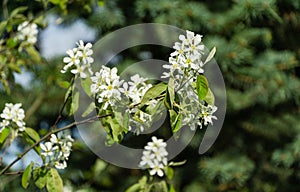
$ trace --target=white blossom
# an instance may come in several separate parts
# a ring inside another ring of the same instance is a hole
[[[30,44],[35,44],[37,41],[37,36],[38,32],[37,25],[34,23],[30,23],[27,21],[26,21],[19,25],[17,29],[18,31],[16,38],[21,41],[26,41]]]
[[[156,174],[161,177],[164,175],[164,170],[167,165],[167,157],[168,153],[166,149],[167,144],[161,139],[157,139],[154,135],[152,138],[152,142],[148,142],[146,146],[144,148],[143,154],[140,162],[139,165],[141,168],[150,168],[149,172],[151,176]]]
[[[50,157],[47,160],[46,165],[53,166],[54,166],[58,169],[63,169],[67,167],[67,161],[71,153],[72,147],[73,138],[69,135],[66,134],[62,132],[60,132],[56,135],[57,134],[51,134],[50,141],[45,142],[45,144],[41,143],[40,146],[42,150],[42,155],[46,157]]]
[[[40,146],[43,151],[41,154],[46,157],[49,156],[51,156],[55,153],[52,151],[58,148],[53,148],[53,146],[51,142],[47,142],[44,144],[41,143]]]
[[[20,103],[14,104],[10,103],[6,103],[3,111],[0,115],[1,119],[2,117],[2,121],[0,124],[0,132],[6,127],[10,127],[18,129],[16,130],[18,131],[25,131],[25,121],[24,123],[25,114],[24,110],[20,107],[22,107],[22,104]]]
[[[93,52],[91,43],[87,43],[86,46],[82,40],[80,40],[80,41],[76,43],[77,47],[69,50],[66,52],[69,55],[63,58],[63,62],[66,63],[66,64],[61,71],[61,73],[65,73],[67,72],[69,68],[71,68],[70,72],[76,75],[77,73],[82,79],[87,78],[87,72],[92,75],[93,73],[91,69],[91,65],[94,61],[93,57],[92,56]]]

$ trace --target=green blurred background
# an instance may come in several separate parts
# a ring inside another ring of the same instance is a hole
[[[30,1],[10,0],[5,4],[3,0],[1,18],[4,19],[6,13],[20,6],[30,6],[24,14],[43,15],[48,19],[53,17],[58,28],[69,28],[79,21],[86,26],[76,40],[83,39],[94,42],[110,32],[126,26],[141,23],[160,23],[172,25],[204,35],[203,41],[208,48],[217,47],[216,59],[223,74],[226,85],[227,97],[227,112],[223,128],[216,142],[210,150],[203,155],[198,155],[198,149],[204,130],[199,130],[191,143],[176,160],[187,160],[186,165],[176,168],[173,183],[177,191],[190,192],[213,191],[256,191],[260,192],[285,191],[300,191],[300,107],[300,70],[299,66],[300,52],[300,0],[220,0],[216,1],[166,0],[109,0],[105,1],[83,0],[51,0],[47,6],[42,6],[49,1],[43,0]],[[33,64],[28,64],[21,68],[27,77],[21,76],[29,81],[25,86],[21,86],[16,75],[10,74],[9,79],[11,93],[7,94],[2,87],[0,91],[0,109],[3,110],[5,102],[22,102],[27,116],[27,124],[44,133],[54,122],[64,99],[65,90],[60,83],[72,77],[60,74],[63,53]],[[66,170],[61,171],[65,186],[72,191],[123,191],[141,178],[147,171],[122,169],[99,160],[81,141],[75,129],[73,135],[77,139]],[[167,60],[170,51],[153,46],[139,46],[121,53],[115,62],[123,66],[127,66],[142,59],[146,52],[151,58]],[[20,176],[13,175],[1,178],[0,191],[22,191],[20,184]],[[41,42],[47,38],[46,34],[41,37],[36,49],[45,52]],[[37,191],[32,184],[27,191]],[[73,120],[65,116],[65,123]],[[53,39],[59,40],[59,34],[52,33],[58,37]],[[3,39],[8,34],[0,34]]]

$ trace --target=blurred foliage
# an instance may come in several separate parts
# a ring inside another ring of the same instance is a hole
[[[300,121],[299,117],[300,91],[300,70],[299,66],[300,52],[300,2],[292,0],[221,0],[217,1],[153,0],[134,0],[130,1],[112,0],[103,1],[79,0],[68,1],[44,0],[31,1],[21,0],[7,1],[3,0],[0,28],[0,37],[8,39],[13,37],[16,26],[26,19],[39,23],[39,17],[49,13],[59,15],[63,26],[67,26],[78,19],[82,19],[91,27],[96,29],[99,37],[119,28],[134,24],[145,22],[162,23],[197,32],[204,35],[204,43],[208,48],[217,47],[216,59],[223,74],[227,90],[227,111],[225,123],[217,141],[209,152],[201,156],[196,153],[200,142],[202,131],[198,131],[191,144],[177,159],[187,159],[187,164],[175,172],[173,185],[177,191],[244,191],[298,191],[300,178]],[[65,90],[60,87],[61,81],[71,79],[58,73],[62,67],[61,59],[46,61],[36,56],[40,46],[31,46],[16,44],[11,40],[4,44],[0,43],[0,63],[1,83],[0,110],[7,101],[23,102],[25,111],[31,111],[27,119],[30,126],[44,130],[53,124],[63,100]],[[140,180],[144,172],[137,170],[128,170],[109,165],[100,160],[86,148],[82,142],[78,141],[73,151],[75,155],[71,156],[68,168],[62,174],[65,186],[72,191],[122,191]],[[20,191],[20,178],[14,175],[1,180],[0,191]],[[30,70],[34,80],[30,86],[26,89],[14,82],[13,73],[18,73]],[[119,62],[127,64],[139,60],[138,56],[145,48],[136,48],[122,53]],[[155,48],[150,50],[155,58],[167,58]],[[28,6],[27,10],[20,10],[13,16],[12,12],[21,6]],[[42,22],[39,26],[41,30],[48,25]],[[15,52],[16,45],[24,51]],[[11,94],[6,94],[9,89]]]

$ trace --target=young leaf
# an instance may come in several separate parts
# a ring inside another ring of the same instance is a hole
[[[216,52],[216,47],[213,47],[213,48],[210,52],[205,61],[204,64],[208,63],[214,56]]]
[[[170,181],[173,177],[174,176],[174,172],[173,168],[169,167],[167,167],[166,176],[167,174],[168,179],[170,179]]]
[[[131,186],[127,189],[126,190],[125,192],[139,192],[141,190],[141,186],[140,183],[137,183]]]
[[[84,112],[83,111],[82,117],[86,117],[87,116],[94,110],[95,110],[96,107],[94,102],[90,103],[90,104]]]
[[[176,192],[176,191],[173,185],[171,183],[170,185],[169,192]]]
[[[10,128],[6,127],[7,128],[4,128],[0,134],[0,144],[4,143],[4,142],[9,135],[10,133]]]
[[[47,179],[47,171],[45,167],[41,167],[34,169],[33,174],[33,178],[36,186],[40,189],[43,189],[41,188],[45,187]]]
[[[206,97],[208,90],[208,83],[206,77],[203,75],[199,75],[197,76],[196,87],[199,99],[200,100],[204,100],[205,96]]]
[[[209,90],[208,88],[208,92],[205,98],[204,99],[207,103],[214,106],[215,104],[215,98],[213,93],[210,88]]]
[[[165,106],[169,109],[173,109],[173,103],[175,99],[174,81],[174,79],[170,78],[168,84],[166,95],[164,100]]]
[[[186,163],[186,160],[184,160],[180,162],[171,162],[170,161],[169,166],[180,166]]]
[[[162,94],[166,89],[167,88],[167,84],[163,83],[165,82],[160,82],[160,83],[154,86],[147,90],[147,91],[143,97],[141,103],[141,105],[145,105],[147,102],[156,98]]]
[[[86,94],[90,97],[92,95],[90,87],[92,83],[91,79],[89,78],[85,78],[87,79],[81,79],[81,83],[82,87]]]
[[[75,94],[73,94],[72,99],[71,108],[69,114],[69,115],[73,114],[78,110],[79,104],[79,92],[75,92]]]
[[[59,174],[56,169],[52,168],[48,171],[47,176],[47,178],[46,187],[48,191],[49,192],[63,192],[63,183],[61,178]]]
[[[31,178],[32,172],[32,168],[34,164],[35,163],[31,162],[24,171],[22,175],[21,183],[23,188],[26,189],[28,186]]]
[[[10,18],[12,18],[18,14],[23,12],[27,10],[29,8],[25,6],[21,6],[17,8],[12,11],[10,15]]]
[[[61,88],[68,89],[70,85],[70,82],[68,81],[62,81],[58,82],[58,84]]]
[[[26,128],[25,131],[25,132],[30,138],[36,142],[40,140],[40,136],[39,135],[34,129],[30,128]]]
[[[171,125],[173,133],[175,133],[181,128],[182,116],[181,114],[177,114],[174,110],[169,110]]]

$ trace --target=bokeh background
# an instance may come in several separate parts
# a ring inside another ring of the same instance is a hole
[[[20,71],[9,74],[7,82],[10,88],[10,95],[6,92],[4,86],[0,84],[0,109],[3,110],[5,102],[22,102],[25,110],[27,125],[34,128],[41,133],[45,133],[54,122],[62,104],[66,90],[62,82],[72,77],[59,73],[63,66],[62,58],[66,50],[75,46],[75,42],[81,39],[87,42],[95,42],[103,36],[120,28],[139,23],[159,23],[172,25],[204,35],[203,42],[210,49],[215,46],[217,50],[215,58],[222,72],[226,84],[227,100],[227,110],[225,122],[217,141],[209,151],[202,155],[198,155],[198,149],[204,130],[199,130],[191,143],[176,160],[187,160],[186,165],[175,168],[173,183],[177,191],[189,192],[222,191],[261,192],[284,191],[300,191],[300,86],[300,70],[299,66],[300,52],[300,0],[221,0],[215,1],[205,0],[201,1],[183,0],[109,0],[105,1],[83,0],[9,0],[1,0],[0,18],[4,20],[10,11],[21,6],[29,6],[24,15],[41,16],[43,25],[40,25],[39,40],[36,47],[43,58],[18,65]],[[90,151],[81,140],[75,128],[72,133],[76,141],[67,169],[61,172],[66,191],[123,191],[141,178],[146,171],[124,169],[105,163]],[[110,65],[117,65],[121,68],[144,59],[150,58],[167,60],[172,50],[151,45],[134,47],[123,52],[111,61]],[[22,191],[19,174],[0,178],[0,191]],[[3,163],[6,164],[22,151],[22,141],[17,141],[5,156]],[[32,153],[13,168],[16,170],[21,169],[33,158],[39,159]],[[72,117],[65,115],[60,127],[72,121]],[[1,51],[0,62],[4,63],[5,51]],[[0,37],[5,38],[10,34],[2,33]],[[27,191],[36,191],[33,185]]]

